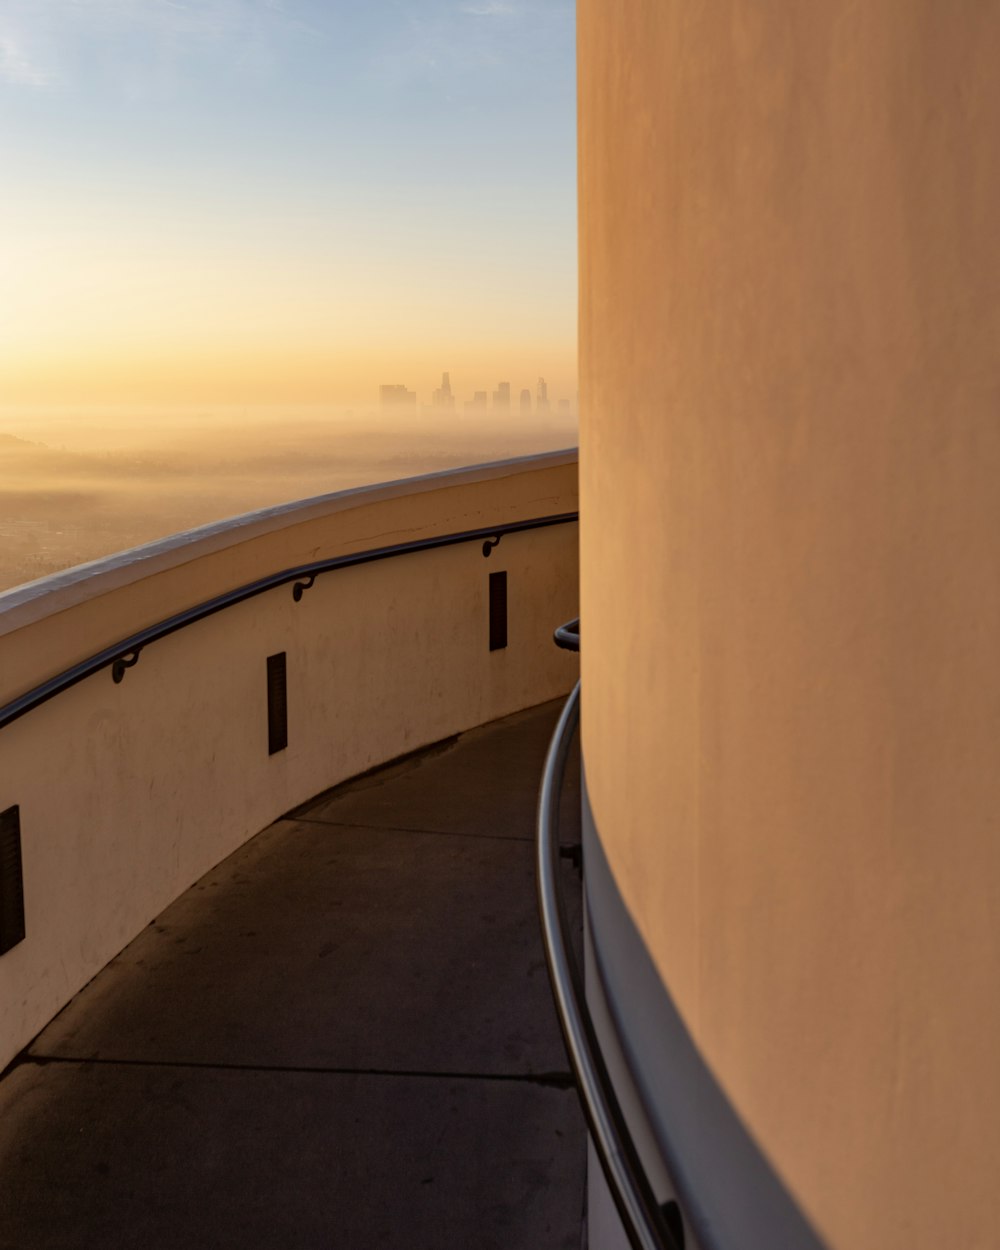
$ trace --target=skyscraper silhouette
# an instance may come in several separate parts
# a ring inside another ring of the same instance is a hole
[[[408,390],[404,384],[381,384],[380,389],[380,402],[382,407],[415,406],[417,397],[415,392]]]
[[[432,403],[435,408],[446,410],[452,410],[455,406],[455,399],[451,389],[449,372],[443,372],[441,386],[432,392]]]

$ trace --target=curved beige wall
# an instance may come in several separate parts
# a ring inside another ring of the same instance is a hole
[[[149,645],[119,686],[105,670],[0,730],[0,811],[19,804],[22,830],[27,939],[0,958],[0,1068],[164,906],[218,861],[278,816],[325,788],[395,756],[565,692],[576,677],[576,659],[551,645],[552,628],[578,612],[576,524],[504,536],[487,560],[478,541],[321,575],[298,604],[285,585]],[[534,457],[332,495],[192,532],[0,595],[0,703],[169,614],[284,568],[335,555],[577,509],[576,452]],[[279,650],[288,653],[289,742],[287,751],[268,756],[265,659]],[[488,574],[508,571],[509,647],[488,651]]]
[[[677,0],[579,1],[583,746],[594,815],[623,895],[702,1052],[764,1150],[831,1247],[886,1250],[996,1245],[996,1169],[1000,1154],[1000,767],[1000,159],[1000,4],[899,0],[687,4]]]

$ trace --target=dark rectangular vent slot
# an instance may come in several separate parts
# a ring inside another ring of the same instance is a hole
[[[288,743],[287,710],[286,653],[282,652],[267,657],[268,731],[269,754],[272,755],[286,748]]]
[[[508,641],[507,614],[507,571],[499,571],[489,574],[489,647],[490,651],[506,648]]]
[[[25,924],[19,807],[15,806],[0,813],[0,955],[4,954],[23,940],[25,936]]]

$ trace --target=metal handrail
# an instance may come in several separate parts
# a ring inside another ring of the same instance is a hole
[[[134,665],[144,647],[223,610],[280,586],[295,582],[293,597],[297,603],[319,575],[335,570],[362,565],[393,557],[475,541],[483,541],[483,555],[488,556],[504,535],[575,522],[579,512],[573,511],[416,540],[339,556],[291,567],[224,593],[164,619],[117,642],[38,685],[0,707],[0,730],[64,691],[102,670],[111,667],[114,681],[121,682],[126,670]]]
[[[556,1008],[585,1117],[624,1230],[634,1250],[679,1250],[677,1241],[652,1190],[615,1093],[588,1008],[581,974],[573,955],[564,908],[558,887],[559,871],[558,815],[561,788],[570,744],[579,719],[580,685],[578,681],[560,716],[545,763],[538,803],[537,882],[544,947]]]
[[[578,652],[580,648],[580,617],[560,626],[554,631],[553,638],[557,646],[568,651]]]

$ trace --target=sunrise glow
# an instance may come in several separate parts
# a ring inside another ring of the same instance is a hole
[[[575,260],[572,7],[565,4],[323,4],[307,0],[81,1],[75,4],[12,0],[0,16],[0,122],[5,138],[0,223],[0,401],[5,409],[68,404],[360,403],[373,401],[380,383],[402,381],[427,396],[447,368],[460,395],[512,376],[516,388],[545,374],[562,395],[575,394]]]

